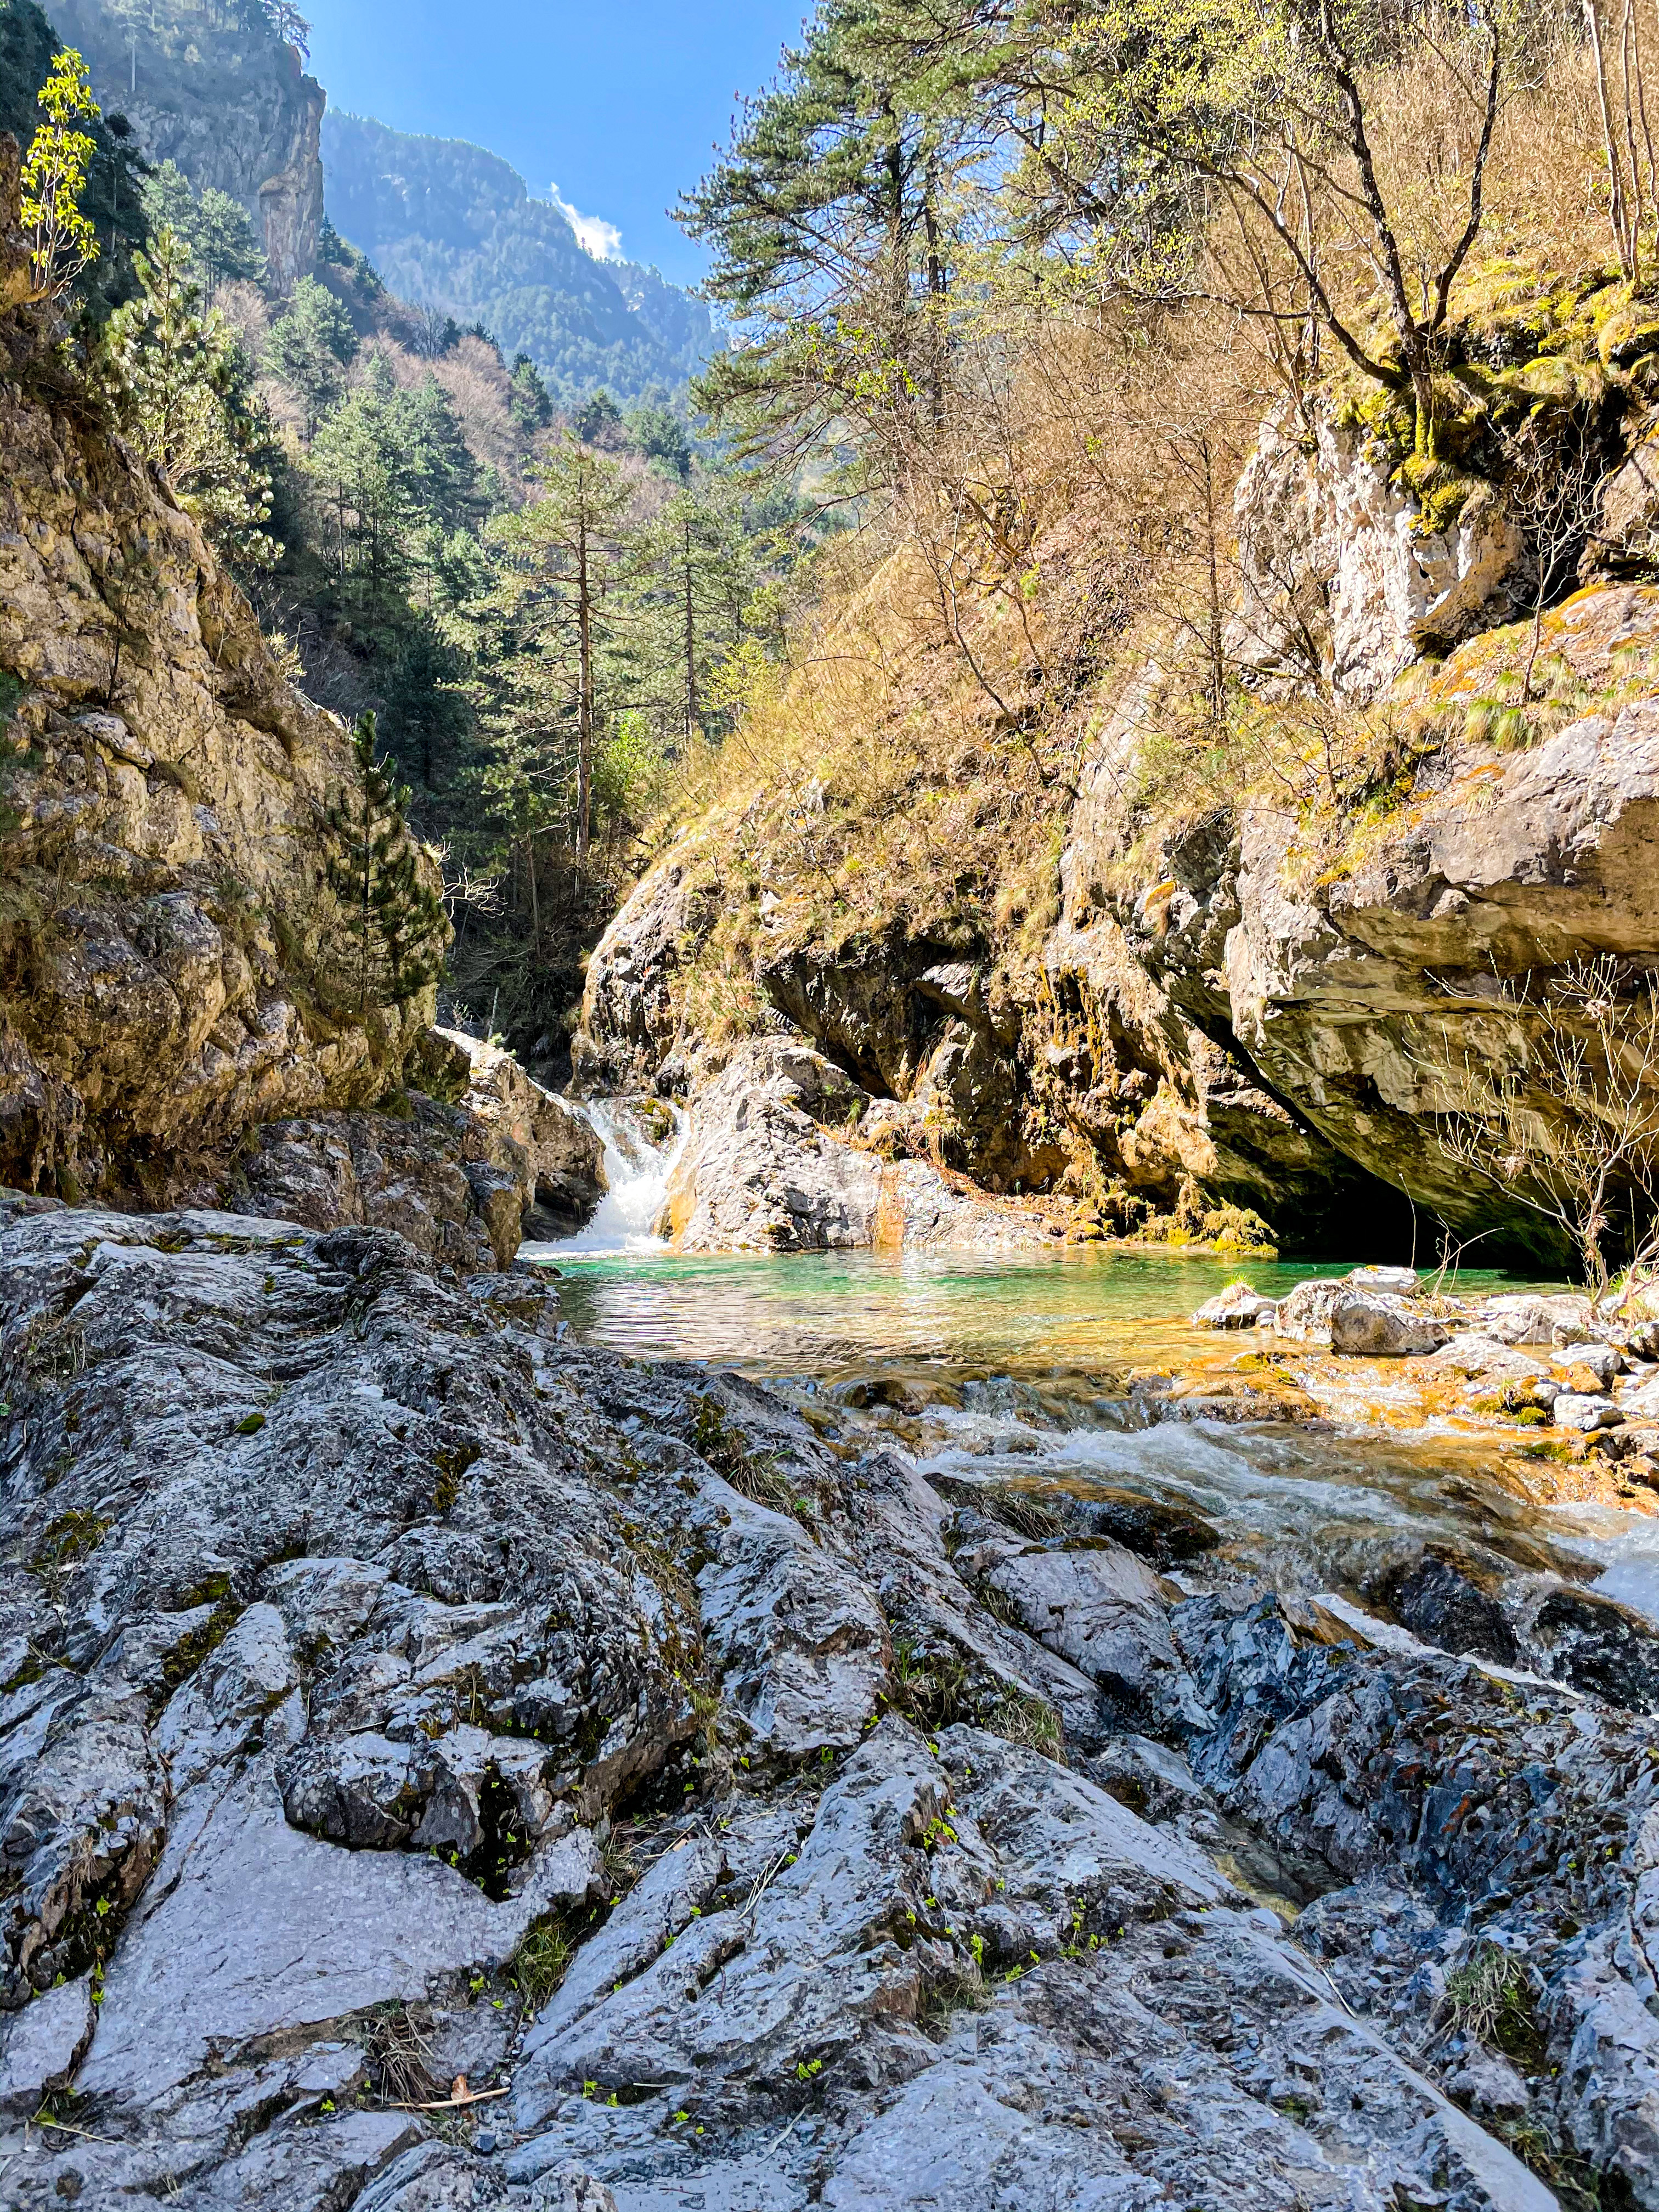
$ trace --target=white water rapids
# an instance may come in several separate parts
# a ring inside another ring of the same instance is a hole
[[[665,1144],[655,1141],[637,1115],[617,1099],[571,1100],[563,1102],[589,1123],[603,1143],[607,1194],[586,1228],[568,1238],[523,1244],[520,1255],[528,1261],[556,1263],[563,1258],[641,1255],[667,1250],[666,1240],[655,1232],[665,1206],[669,1181],[684,1141],[686,1120],[679,1108],[669,1107],[674,1120],[674,1136]]]

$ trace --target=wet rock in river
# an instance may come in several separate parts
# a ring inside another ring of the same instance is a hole
[[[1659,1632],[1644,1615],[1595,1592],[1565,1584],[1548,1590],[1529,1607],[1522,1630],[1544,1672],[1625,1708],[1644,1712],[1659,1710]]]
[[[1194,1326],[1224,1330],[1250,1328],[1271,1323],[1279,1309],[1276,1302],[1255,1291],[1249,1285],[1240,1283],[1232,1285],[1200,1307],[1192,1316]]]
[[[1279,1304],[1273,1325],[1277,1334],[1293,1341],[1329,1345],[1332,1312],[1337,1298],[1346,1292],[1349,1286],[1338,1279],[1310,1279],[1297,1285]]]
[[[1553,1402],[1553,1418],[1556,1426],[1585,1434],[1619,1426],[1626,1417],[1609,1395],[1597,1392],[1579,1392],[1570,1389],[1559,1390]]]
[[[1384,1605],[1399,1622],[1424,1641],[1451,1653],[1477,1655],[1511,1667],[1521,1662],[1516,1634],[1500,1599],[1501,1578],[1492,1569],[1443,1546],[1427,1546],[1414,1561],[1391,1569],[1368,1594]]]
[[[1340,1353],[1375,1358],[1400,1358],[1431,1354],[1439,1349],[1452,1334],[1449,1326],[1401,1297],[1346,1287],[1331,1303],[1329,1313],[1330,1341],[1333,1350]]]
[[[1475,1326],[1485,1334],[1509,1345],[1564,1346],[1588,1343],[1595,1337],[1589,1299],[1576,1293],[1547,1295],[1523,1293],[1490,1298],[1475,1317]]]
[[[1415,1296],[1420,1288],[1419,1279],[1415,1270],[1408,1267],[1370,1266],[1358,1267],[1351,1271],[1347,1281],[1357,1291],[1407,1297]]]

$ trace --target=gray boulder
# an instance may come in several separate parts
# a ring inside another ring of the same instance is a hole
[[[1610,1395],[1579,1392],[1559,1390],[1553,1400],[1553,1416],[1556,1426],[1587,1434],[1619,1426],[1627,1418]]]
[[[1233,1284],[1200,1307],[1191,1317],[1194,1326],[1212,1329],[1229,1330],[1273,1325],[1278,1309],[1276,1302],[1255,1291],[1246,1283]]]
[[[1279,1304],[1273,1323],[1276,1334],[1292,1341],[1328,1346],[1332,1312],[1338,1297],[1347,1293],[1347,1285],[1338,1279],[1310,1279],[1297,1284]]]
[[[20,2012],[0,2015],[0,2114],[32,2115],[48,2097],[68,2084],[92,2036],[95,2018],[88,1975],[48,1990]]]
[[[1119,1716],[1157,1735],[1207,1725],[1210,1717],[1201,1705],[1170,1638],[1160,1578],[1133,1553],[1103,1539],[1083,1547],[1024,1549],[1000,1560],[987,1576],[988,1585],[1006,1601],[1020,1625],[1096,1682]]]
[[[1452,1333],[1448,1324],[1428,1315],[1406,1299],[1382,1293],[1344,1288],[1330,1304],[1329,1320],[1331,1348],[1339,1353],[1374,1358],[1402,1358],[1433,1353],[1447,1342]]]

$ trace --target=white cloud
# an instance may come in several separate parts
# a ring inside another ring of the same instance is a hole
[[[618,227],[601,217],[584,215],[561,196],[556,182],[549,186],[550,198],[568,222],[582,250],[599,261],[622,259],[622,236]]]

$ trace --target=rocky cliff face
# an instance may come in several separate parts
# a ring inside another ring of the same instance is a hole
[[[1321,413],[1310,432],[1281,416],[1267,422],[1236,489],[1239,595],[1227,642],[1233,657],[1259,678],[1293,686],[1324,682],[1342,699],[1374,700],[1425,650],[1445,650],[1522,605],[1534,576],[1524,532],[1496,493],[1472,499],[1446,526],[1436,530],[1395,470],[1396,456],[1380,451],[1361,429],[1340,425]]]
[[[423,1249],[472,1267],[509,1262],[528,1212],[579,1220],[603,1191],[598,1139],[499,1054],[430,1031],[433,989],[388,995],[334,893],[345,800],[360,781],[347,732],[286,681],[240,592],[161,481],[137,465],[40,326],[22,312],[0,321],[9,373],[0,388],[0,1183],[70,1197],[116,1193],[151,1206],[187,1194],[313,1222],[392,1220]]]
[[[7,682],[0,917],[0,1170],[10,1182],[76,1190],[178,1191],[229,1155],[249,1125],[308,1109],[370,1104],[392,1085],[430,1014],[429,994],[398,1005],[352,991],[327,878],[326,809],[356,781],[346,732],[291,687],[273,659],[244,598],[160,481],[145,474],[20,321],[7,331],[11,374],[0,391],[0,662]]]
[[[1482,743],[1448,742],[1421,765],[1411,792],[1347,862],[1310,884],[1296,862],[1297,817],[1257,804],[1232,826],[1171,848],[1162,895],[1131,915],[1127,938],[1139,962],[1197,1027],[1231,1043],[1342,1155],[1460,1229],[1501,1227],[1522,1243],[1540,1232],[1494,1176],[1483,1183],[1441,1150],[1434,1121],[1459,1103],[1455,1073],[1463,1059],[1525,1078],[1536,1022],[1503,994],[1502,984],[1606,952],[1647,964],[1659,947],[1653,856],[1659,819],[1659,705],[1644,696],[1580,716],[1528,751],[1502,753]],[[1607,586],[1583,592],[1552,618],[1551,642],[1590,692],[1601,689],[1620,656],[1652,643],[1659,619],[1659,591],[1650,586]],[[1465,672],[1455,656],[1438,682],[1455,697]]]
[[[313,267],[324,208],[324,182],[319,139],[327,96],[305,71],[297,51],[275,36],[259,9],[239,10],[236,21],[222,22],[179,0],[155,0],[149,8],[116,10],[103,0],[60,0],[49,11],[60,39],[83,52],[100,106],[125,115],[150,161],[173,161],[199,191],[213,185],[244,204],[258,225],[273,283],[284,290]]]
[[[1161,819],[1145,793],[1141,750],[1165,678],[1153,663],[1129,681],[1087,744],[1058,842],[1054,918],[1036,953],[988,920],[944,933],[900,921],[815,934],[771,896],[726,881],[724,818],[699,826],[639,888],[592,961],[580,1054],[593,1079],[695,1089],[701,1035],[691,1006],[719,1009],[719,992],[689,988],[725,913],[747,901],[741,988],[867,1096],[859,1128],[894,1156],[965,1174],[986,1189],[1085,1199],[1108,1228],[1130,1229],[1153,1215],[1188,1236],[1220,1207],[1249,1209],[1292,1249],[1404,1253],[1441,1223],[1559,1265],[1565,1251],[1501,1182],[1455,1164],[1439,1142],[1462,1061],[1518,1082],[1535,1109],[1538,1024],[1523,1004],[1535,981],[1605,953],[1647,967],[1659,948],[1653,888],[1659,590],[1643,578],[1659,525],[1651,422],[1634,411],[1585,532],[1586,586],[1532,623],[1512,617],[1536,596],[1536,559],[1498,493],[1472,491],[1439,531],[1374,437],[1327,419],[1304,444],[1270,421],[1237,489],[1240,594],[1231,641],[1261,715],[1311,714],[1284,738],[1288,773],[1222,781]]]

